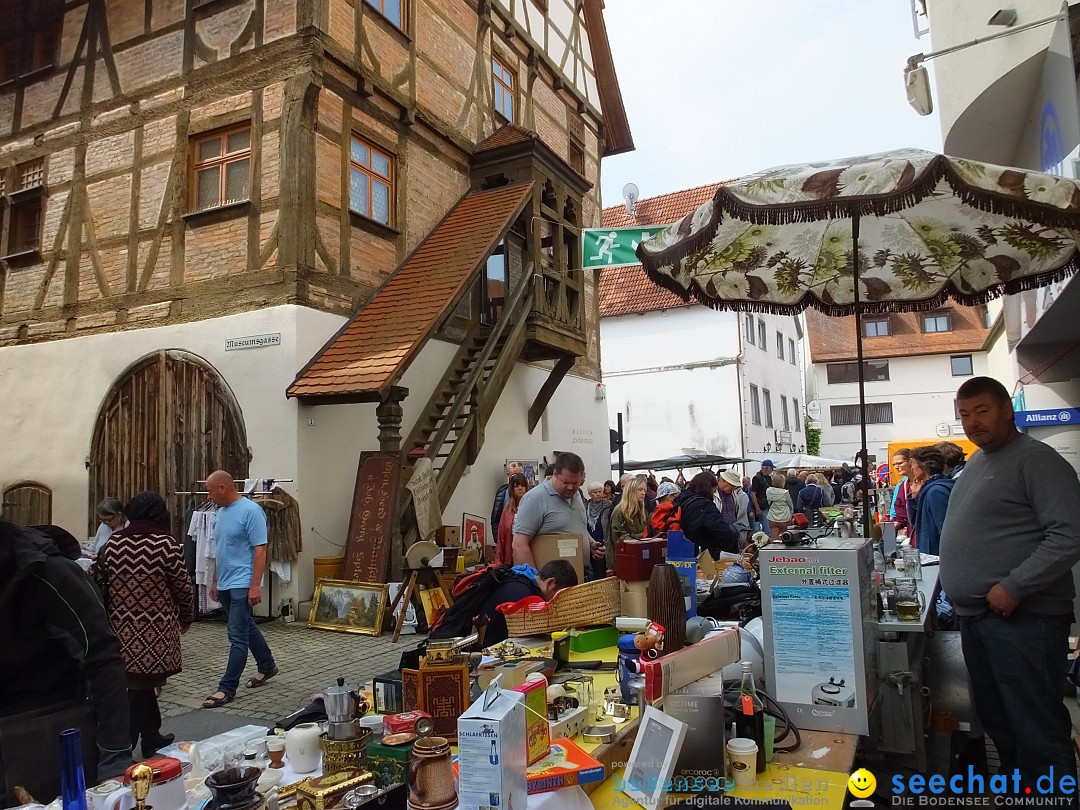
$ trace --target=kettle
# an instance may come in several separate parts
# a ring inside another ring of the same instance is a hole
[[[338,677],[336,685],[326,690],[324,694],[324,704],[329,722],[346,722],[358,718],[366,711],[366,703],[356,688],[352,686],[346,685],[343,677]]]

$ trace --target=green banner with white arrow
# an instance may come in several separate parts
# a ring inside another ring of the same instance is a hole
[[[582,268],[589,269],[635,265],[640,263],[635,253],[636,249],[641,242],[663,230],[666,225],[656,225],[644,228],[616,228],[584,229],[582,235]]]

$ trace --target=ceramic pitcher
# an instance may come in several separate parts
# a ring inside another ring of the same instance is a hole
[[[448,810],[457,806],[458,801],[454,781],[450,748],[448,741],[441,737],[427,737],[417,740],[414,744],[409,764],[409,794],[408,805],[411,810]]]
[[[301,723],[285,733],[285,748],[287,759],[293,771],[299,774],[312,772],[318,767],[321,755],[320,744],[321,729],[317,723]]]

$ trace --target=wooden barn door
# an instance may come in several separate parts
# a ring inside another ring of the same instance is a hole
[[[50,489],[40,484],[25,482],[8,487],[4,490],[0,507],[0,514],[4,520],[21,525],[44,525],[52,523],[51,512],[52,493]]]
[[[130,368],[112,387],[99,413],[92,443],[90,467],[90,517],[93,522],[96,505],[106,496],[115,496],[126,502],[136,492],[147,489],[162,493],[173,516],[174,535],[181,538],[186,527],[181,526],[187,499],[172,497],[174,492],[196,489],[195,483],[217,468],[225,469],[240,479],[248,475],[249,455],[242,413],[230,389],[213,367],[197,356],[180,350],[168,350],[146,357]]]

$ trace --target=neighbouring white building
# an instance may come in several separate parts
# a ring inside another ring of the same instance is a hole
[[[919,49],[928,52],[956,49],[932,60],[934,84],[933,100],[939,112],[945,152],[949,155],[1077,177],[1080,139],[1075,43],[1080,32],[1080,5],[1052,0],[1015,0],[1006,8],[990,0],[973,0],[961,3],[926,3],[929,40]],[[1013,390],[1017,411],[1040,411],[1054,422],[1027,429],[1032,435],[1051,444],[1080,471],[1080,413],[1080,333],[1075,322],[1080,306],[1080,285],[1074,277],[1056,285],[1011,296],[990,309],[994,319],[989,372]]]
[[[803,380],[801,355],[802,333],[800,318],[725,312],[686,302],[649,280],[640,264],[603,269],[599,287],[602,371],[611,426],[622,413],[627,460],[666,458],[692,450],[718,455],[741,456],[748,453],[797,452],[805,449]],[[714,184],[637,201],[633,217],[621,206],[604,209],[603,227],[635,227],[670,224],[712,196],[718,186]]]
[[[936,442],[946,438],[963,438],[955,407],[955,391],[967,377],[988,374],[987,342],[990,335],[984,308],[952,305],[930,312],[866,316],[863,321],[866,406],[867,449],[873,461],[887,462],[889,443],[900,442],[914,446]],[[861,445],[859,412],[858,373],[854,318],[831,318],[811,309],[806,314],[810,362],[807,385],[808,415],[821,429],[821,456],[853,460]]]

